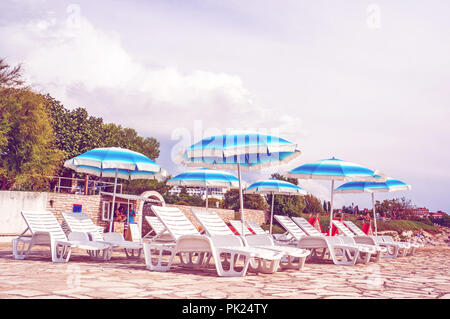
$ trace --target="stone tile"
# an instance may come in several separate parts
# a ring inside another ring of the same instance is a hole
[[[119,253],[115,253],[111,262],[93,262],[81,252],[67,264],[52,264],[47,253],[41,256],[37,254],[26,260],[13,260],[10,255],[11,246],[0,243],[0,298],[164,298],[236,298],[240,299],[291,298],[450,298],[450,277],[447,272],[450,265],[450,248],[437,247],[418,250],[417,255],[410,257],[402,257],[395,259],[384,259],[376,264],[360,265],[345,267],[317,261],[308,262],[301,271],[289,270],[278,272],[274,274],[249,274],[245,277],[235,278],[217,277],[214,267],[204,270],[193,270],[183,269],[178,266],[165,273],[148,271],[143,260],[128,260]]]

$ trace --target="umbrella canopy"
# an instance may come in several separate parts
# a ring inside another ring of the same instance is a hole
[[[183,163],[188,166],[197,167],[223,168],[234,169],[239,165],[241,169],[248,171],[285,163],[299,156],[301,153],[296,144],[294,144],[284,139],[274,136],[255,133],[249,134],[236,134],[215,136],[206,138],[190,146],[183,154]]]
[[[202,168],[182,173],[168,180],[167,184],[173,186],[181,186],[206,187],[206,208],[208,208],[208,188],[212,187],[233,188],[239,188],[239,179],[235,176],[230,173],[224,171],[206,168]]]
[[[205,138],[189,147],[183,154],[182,161],[186,166],[237,169],[238,171],[240,202],[240,207],[242,223],[243,228],[245,224],[241,177],[241,169],[248,170],[260,169],[266,167],[288,162],[301,154],[296,145],[284,139],[275,136],[256,133],[250,133],[246,134],[234,134],[214,136]]]
[[[115,147],[110,147],[106,148],[101,148],[93,149],[73,158],[68,160],[64,163],[64,167],[70,168],[79,173],[84,173],[104,177],[115,177],[112,208],[114,211],[115,198],[117,182],[117,178],[128,179],[149,179],[154,178],[161,173],[161,169],[159,165],[146,156],[140,153],[126,149]],[[111,214],[110,227],[111,232],[113,220],[113,214]]]
[[[399,180],[389,177],[383,182],[348,182],[342,185],[335,189],[334,193],[369,193],[381,192],[404,191],[411,190],[411,186]]]
[[[335,189],[334,193],[372,193],[372,204],[374,220],[375,232],[375,236],[377,233],[376,215],[375,206],[375,202],[374,193],[380,192],[384,192],[403,191],[411,190],[411,186],[399,180],[388,177],[385,182],[349,182],[342,185]]]
[[[294,184],[284,181],[276,179],[269,179],[256,182],[247,187],[245,191],[246,194],[271,194],[272,196],[271,210],[270,229],[270,234],[272,234],[273,219],[273,215],[274,195],[306,195],[307,193],[304,189]]]
[[[303,179],[332,180],[331,189],[331,199],[330,222],[330,231],[332,226],[333,208],[333,204],[334,184],[335,180],[342,181],[383,181],[386,179],[384,175],[378,171],[370,169],[361,165],[337,159],[333,157],[334,158],[322,160],[312,163],[304,164],[288,172],[288,176]]]

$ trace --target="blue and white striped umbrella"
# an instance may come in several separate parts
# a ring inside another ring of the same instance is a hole
[[[298,186],[289,182],[276,179],[268,179],[266,180],[258,181],[254,183],[247,187],[244,193],[249,194],[272,194],[271,212],[270,227],[269,233],[272,234],[273,219],[273,215],[274,195],[286,195],[290,196],[295,195],[306,195],[307,193],[305,190]]]
[[[374,193],[381,192],[406,191],[411,190],[411,186],[399,180],[388,177],[385,182],[348,182],[342,185],[335,189],[334,193],[371,193],[372,199],[372,205],[374,220],[375,231],[375,235],[377,235],[376,213],[375,206],[375,198]]]
[[[321,160],[313,163],[304,164],[293,169],[287,175],[301,179],[335,180],[350,181],[382,181],[385,179],[380,172],[376,171],[355,163],[345,161],[338,159],[332,158],[330,159]]]
[[[411,186],[399,180],[388,177],[385,182],[348,182],[342,185],[335,189],[334,193],[372,193],[381,192],[404,191],[411,190]]]
[[[276,179],[268,179],[266,180],[258,181],[252,184],[245,189],[244,193],[249,194],[271,194],[292,195],[305,195],[308,193],[304,189],[294,184],[284,181]]]
[[[373,170],[358,164],[353,163],[334,158],[330,158],[313,163],[304,164],[289,171],[287,176],[304,179],[331,180],[331,193],[330,230],[331,230],[333,214],[333,204],[334,184],[335,180],[346,181],[383,181],[386,179],[384,174],[376,170]]]
[[[148,157],[140,153],[126,149],[115,147],[110,147],[106,148],[99,148],[93,149],[64,162],[64,167],[70,168],[80,173],[84,173],[97,176],[106,177],[114,177],[114,187],[112,209],[114,211],[115,198],[117,183],[117,178],[128,179],[150,179],[154,178],[162,172],[161,167]],[[113,214],[111,214],[110,227],[110,231],[112,230]]]
[[[249,133],[245,134],[233,134],[214,136],[205,138],[189,147],[183,154],[182,162],[187,166],[200,167],[238,169],[238,180],[241,181],[241,169],[248,170],[259,169],[287,162],[299,156],[301,153],[296,144],[275,136],[256,133]],[[240,183],[239,187],[242,228],[245,224],[243,204],[242,184]]]
[[[202,168],[195,170],[184,172],[174,177],[167,181],[167,184],[173,186],[184,186],[201,187],[205,187],[206,191],[206,208],[208,208],[208,188],[212,187],[231,188],[239,188],[239,179],[235,176],[230,173],[224,171],[206,168]]]
[[[215,136],[206,138],[192,145],[184,152],[182,160],[184,164],[188,166],[199,167],[222,168],[234,169],[239,165],[241,169],[248,171],[285,163],[299,156],[301,153],[296,144],[294,144],[284,139],[274,136],[255,133],[249,134],[236,134]]]
[[[156,175],[161,172],[160,166],[146,156],[140,153],[126,149],[115,147],[111,147],[107,148],[98,148],[90,150],[78,156],[68,160],[64,164],[65,167],[70,168],[80,173],[84,173],[97,176],[108,177],[116,177],[116,170],[117,172],[117,177],[124,179],[144,179],[155,178]]]

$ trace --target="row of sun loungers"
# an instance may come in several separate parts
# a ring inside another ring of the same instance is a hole
[[[368,236],[350,221],[343,222],[333,221],[342,236],[326,236],[315,228],[305,219],[300,217],[273,216],[286,231],[284,235],[273,236],[268,234],[255,222],[248,221],[245,228],[238,220],[229,221],[231,225],[240,236],[236,236],[227,224],[212,210],[192,209],[192,213],[202,228],[201,233],[177,207],[167,207],[151,206],[155,216],[146,216],[145,219],[153,230],[138,243],[124,240],[121,233],[104,233],[85,213],[63,213],[63,223],[68,232],[67,236],[54,214],[47,211],[21,211],[28,228],[17,238],[13,240],[13,256],[17,259],[27,258],[33,246],[42,245],[50,247],[52,262],[68,262],[73,248],[84,249],[92,260],[107,261],[111,259],[113,250],[123,250],[128,258],[139,258],[143,250],[147,269],[154,271],[169,271],[176,257],[180,258],[180,266],[195,269],[206,269],[214,267],[219,276],[242,276],[249,272],[273,273],[283,269],[302,269],[308,258],[329,258],[337,265],[354,265],[358,263],[378,262],[382,258],[392,258],[414,254],[418,244],[403,242],[395,242],[391,236]],[[244,230],[244,236],[240,233]]]

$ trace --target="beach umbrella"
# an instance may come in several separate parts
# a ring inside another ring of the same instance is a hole
[[[106,148],[98,148],[90,150],[78,156],[64,162],[64,167],[70,168],[79,173],[83,173],[103,177],[114,177],[114,187],[112,209],[114,211],[117,183],[117,178],[126,179],[152,179],[162,173],[160,166],[146,156],[140,153],[126,149],[117,147],[110,147]],[[113,216],[112,212],[110,220],[110,231],[112,230]]]
[[[206,208],[208,208],[208,194],[209,196],[208,188],[215,187],[228,188],[226,189],[235,188],[239,188],[239,179],[232,174],[224,171],[206,168],[203,168],[185,172],[184,172],[174,177],[167,181],[167,185],[174,186],[182,186],[201,187],[205,187],[206,191]]]
[[[256,133],[248,133],[246,134],[231,134],[208,137],[203,139],[187,148],[182,157],[182,161],[185,165],[195,167],[203,167],[227,169],[237,169],[238,173],[239,185],[240,209],[243,228],[245,224],[245,219],[243,205],[242,183],[241,170],[249,171],[280,164],[281,163],[286,163],[300,155],[301,153],[296,144],[275,136]]]
[[[294,184],[284,181],[276,179],[268,179],[266,180],[258,181],[254,183],[247,187],[244,193],[249,194],[268,194],[272,195],[271,209],[270,228],[269,232],[272,234],[273,217],[274,195],[285,195],[289,196],[296,195],[305,195],[308,193],[300,187]]]
[[[331,201],[329,233],[331,235],[333,212],[333,203],[334,187],[335,181],[383,181],[386,179],[384,175],[378,171],[370,169],[361,165],[337,159],[333,157],[334,158],[321,160],[316,162],[304,164],[289,171],[287,176],[303,179],[331,180]]]
[[[376,213],[375,204],[375,193],[379,192],[383,192],[404,191],[411,190],[411,186],[399,180],[388,177],[385,182],[349,182],[342,185],[335,189],[334,193],[371,193],[372,200],[372,204],[374,220],[375,231],[375,235],[377,235]]]

